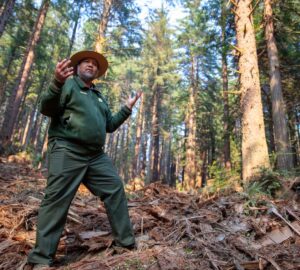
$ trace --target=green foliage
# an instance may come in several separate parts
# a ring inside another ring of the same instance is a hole
[[[207,186],[201,191],[205,193],[211,194],[228,190],[233,190],[238,191],[241,189],[240,185],[241,183],[240,174],[236,171],[234,169],[230,171],[226,170],[224,166],[219,163],[218,161],[214,161],[208,168],[209,175],[210,179],[208,181]]]
[[[221,166],[218,162],[214,161],[211,166],[208,167],[209,174],[213,180],[212,186],[210,187],[210,191],[213,193],[217,191],[221,190],[229,186],[230,181],[229,179],[229,175],[228,173],[223,166]]]
[[[262,169],[260,172],[258,177],[246,183],[244,187],[244,191],[247,196],[251,199],[260,198],[258,197],[266,196],[271,197],[275,196],[276,192],[283,186],[279,177],[279,173],[268,169]]]

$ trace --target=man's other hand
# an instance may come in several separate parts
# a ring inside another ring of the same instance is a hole
[[[57,63],[55,71],[55,79],[60,82],[63,83],[64,83],[67,78],[72,75],[73,75],[73,67],[70,67],[71,61],[67,59],[65,59]]]
[[[142,93],[143,92],[139,91],[132,97],[129,97],[126,103],[126,106],[130,109],[132,109],[135,104],[140,97],[141,97]]]

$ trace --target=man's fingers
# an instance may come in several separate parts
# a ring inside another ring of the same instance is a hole
[[[71,72],[73,73],[73,67],[67,67],[60,72],[64,74]]]
[[[73,71],[74,70],[70,71],[69,72],[65,74],[65,78],[67,78],[72,75],[73,75]]]
[[[64,59],[62,63],[61,68],[64,69],[68,68],[71,63],[72,62],[68,59]]]
[[[138,91],[135,97],[135,101],[136,101],[141,97],[142,93],[140,90],[139,93]]]
[[[71,63],[72,62],[68,59],[63,59],[63,60],[57,63],[56,68],[58,72],[60,72],[66,69]]]
[[[56,68],[61,68],[63,64],[68,60],[66,59],[62,59],[64,60],[59,61],[56,66]]]
[[[69,59],[63,59],[63,60],[58,62],[56,66],[55,73],[55,77],[58,81],[63,82],[70,76],[73,75],[73,67],[70,66],[71,62]]]

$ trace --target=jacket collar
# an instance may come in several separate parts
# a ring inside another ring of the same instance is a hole
[[[85,90],[90,90],[88,89],[95,90],[96,90],[95,85],[92,83],[91,87],[87,87],[86,85],[80,77],[76,75],[75,77],[74,75],[74,79],[77,84],[80,88],[80,89]]]

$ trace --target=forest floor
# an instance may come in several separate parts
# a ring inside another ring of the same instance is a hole
[[[209,196],[192,195],[180,192],[158,183],[150,185],[129,194],[129,209],[137,240],[137,249],[131,251],[113,246],[110,228],[103,204],[82,186],[71,205],[66,226],[58,248],[55,266],[48,269],[75,269],[82,270],[101,269],[155,270],[159,269],[168,270],[183,269],[212,270],[273,269],[280,270],[300,269],[300,221],[299,194],[292,189],[300,182],[299,176],[286,180],[284,192],[281,199],[272,199],[264,195],[253,197],[241,192],[239,193],[229,190]],[[15,158],[2,158],[0,164],[0,270],[24,269],[27,255],[34,244],[38,209],[46,182],[43,171],[33,169],[28,162]]]

